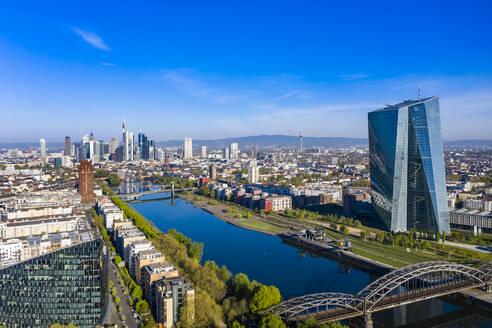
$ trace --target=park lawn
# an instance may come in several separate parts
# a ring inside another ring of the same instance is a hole
[[[276,233],[285,230],[281,228],[265,222],[257,220],[246,220],[248,221],[244,221],[240,222],[241,225],[252,228]]]

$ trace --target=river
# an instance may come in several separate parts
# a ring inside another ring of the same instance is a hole
[[[356,293],[378,277],[325,258],[314,256],[304,251],[283,243],[280,238],[236,227],[223,221],[182,199],[177,198],[173,201],[167,200],[131,203],[133,207],[150,220],[163,232],[173,228],[197,242],[204,242],[204,253],[202,261],[213,260],[220,266],[225,265],[234,274],[243,272],[252,280],[256,280],[264,284],[277,286],[284,298],[288,298],[317,292],[333,292]],[[420,322],[418,328],[426,327],[427,318],[437,317],[438,322],[446,322],[445,317],[474,315],[474,311],[463,309],[438,299],[426,301],[376,313],[373,316],[375,327],[411,327],[410,323]],[[492,327],[492,322],[489,317],[476,327]],[[160,198],[163,194],[143,195],[143,199]],[[463,327],[470,327],[466,323]]]

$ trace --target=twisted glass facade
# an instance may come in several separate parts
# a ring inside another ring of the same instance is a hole
[[[13,327],[49,327],[52,323],[72,324],[82,327],[94,327],[101,323],[102,308],[106,301],[107,285],[103,268],[102,244],[100,240],[91,240],[28,260],[0,270],[0,326]]]
[[[443,231],[449,233],[449,216],[447,207],[443,147],[442,143],[439,110],[439,101],[436,96],[419,101],[408,101],[369,113],[368,118],[370,158],[371,181],[373,204],[375,211],[388,230],[395,231],[407,231],[413,228],[425,232]]]

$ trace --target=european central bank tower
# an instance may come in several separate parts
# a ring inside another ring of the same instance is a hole
[[[445,176],[443,146],[441,131],[438,96],[419,100],[409,100],[368,113],[371,188],[373,207],[377,215],[388,230],[397,232],[408,231],[414,227],[417,231],[430,233],[441,232],[450,233]]]

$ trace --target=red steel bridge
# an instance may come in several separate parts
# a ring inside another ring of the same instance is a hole
[[[286,300],[264,311],[264,315],[271,313],[281,316],[286,322],[293,324],[299,321],[304,321],[312,317],[321,323],[346,319],[359,316],[364,316],[366,327],[372,327],[371,313],[403,305],[450,294],[472,288],[488,288],[489,283],[492,282],[492,263],[488,262],[477,268],[461,264],[448,262],[433,261],[410,265],[393,271],[379,278],[354,295],[342,293],[320,293],[307,295]]]

